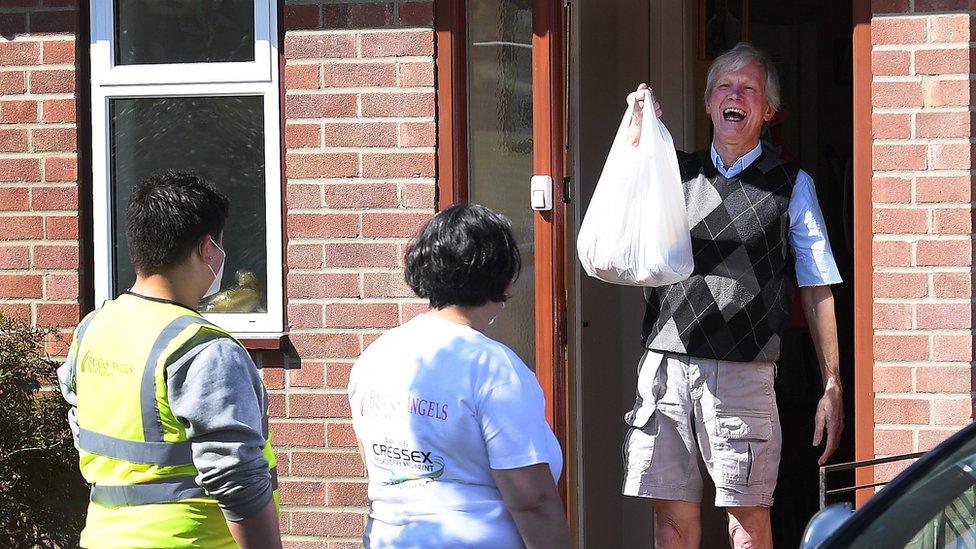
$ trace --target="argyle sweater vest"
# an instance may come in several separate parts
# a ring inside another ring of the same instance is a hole
[[[678,156],[689,219],[695,266],[690,279],[672,285],[644,290],[647,303],[643,325],[643,340],[646,348],[697,357],[738,362],[772,362],[779,358],[781,336],[789,317],[796,281],[789,236],[790,224],[788,208],[799,167],[765,152],[742,172],[731,179],[720,175],[705,150],[692,154],[679,152]]]

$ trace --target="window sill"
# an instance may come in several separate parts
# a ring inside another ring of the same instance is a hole
[[[286,350],[288,346],[288,332],[280,333],[256,333],[234,334],[237,339],[241,342],[246,349],[251,350]]]

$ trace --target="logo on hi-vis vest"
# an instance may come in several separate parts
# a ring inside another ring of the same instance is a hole
[[[434,455],[431,451],[409,448],[403,443],[391,441],[384,443],[376,443],[371,446],[373,464],[387,473],[387,478],[381,482],[387,485],[397,484],[412,480],[433,480],[443,476],[445,465],[442,457]]]

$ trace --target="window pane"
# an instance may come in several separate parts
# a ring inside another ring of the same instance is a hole
[[[533,167],[532,112],[532,4],[530,0],[504,0],[496,2],[467,2],[468,107],[470,175],[470,199],[507,216],[511,221],[522,259],[521,275],[509,293],[511,297],[506,308],[489,330],[489,335],[509,345],[531,368],[535,361],[534,217],[529,202],[529,185]]]
[[[115,0],[115,52],[117,65],[209,62],[246,62],[255,60],[254,0]]]
[[[125,233],[125,209],[135,183],[156,171],[191,170],[205,177],[230,199],[230,214],[225,227],[223,246],[226,253],[222,290],[214,312],[265,312],[267,308],[266,188],[263,97],[259,96],[112,99],[110,103],[111,156],[114,265],[114,295],[118,295],[133,285],[134,274],[127,247]]]

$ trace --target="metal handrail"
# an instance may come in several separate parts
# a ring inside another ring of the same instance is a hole
[[[826,485],[826,474],[836,472],[850,470],[893,462],[919,458],[927,452],[912,453],[865,460],[854,461],[823,466],[820,467],[819,476],[819,506],[822,510],[825,506],[827,496],[843,493],[854,492],[861,489],[869,488],[873,488],[886,485],[889,481],[871,483],[846,487],[827,490]]]

